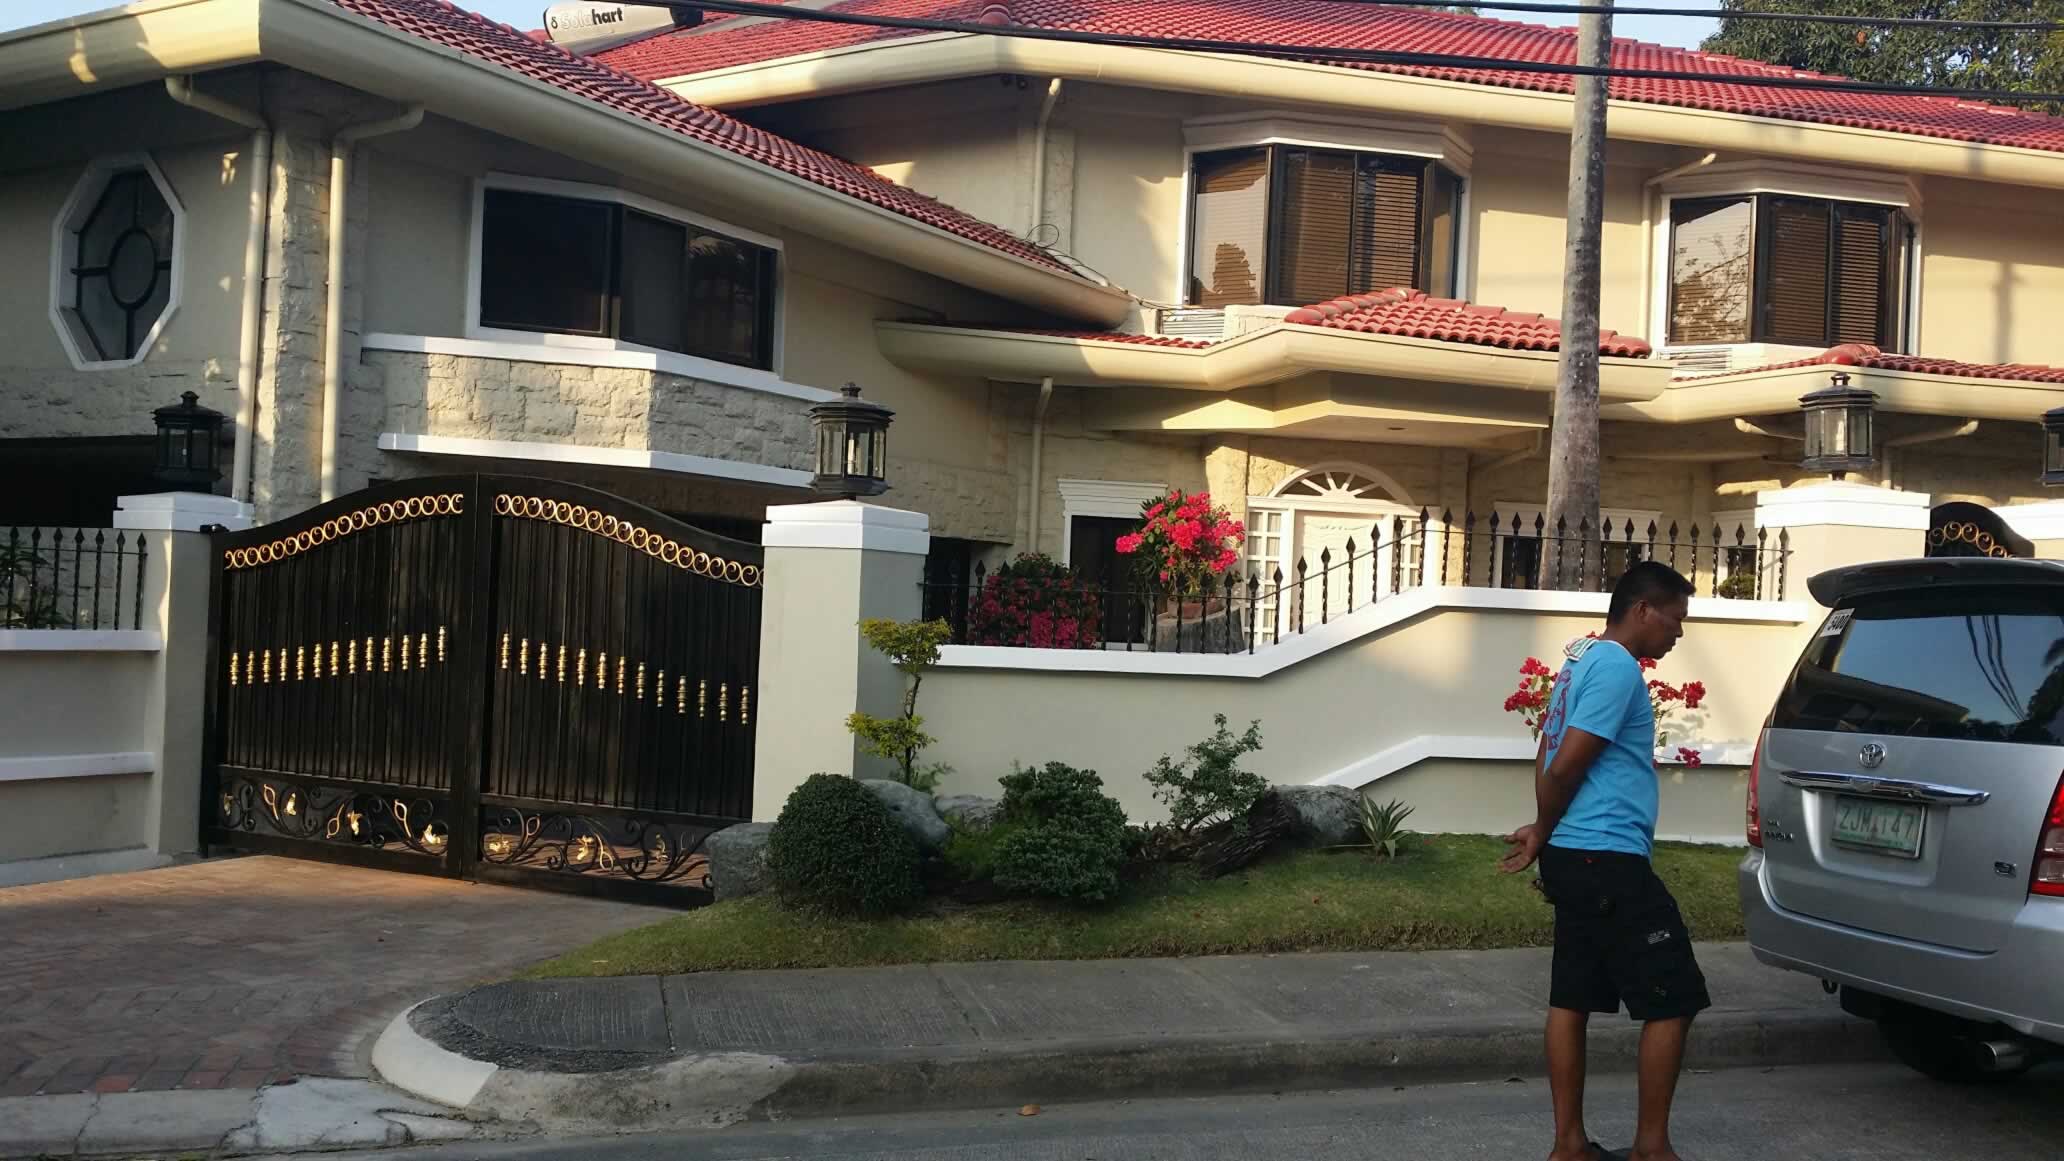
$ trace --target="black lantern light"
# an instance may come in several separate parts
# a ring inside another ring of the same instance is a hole
[[[1808,471],[1825,472],[1839,480],[1848,472],[1865,470],[1873,466],[1873,416],[1876,397],[1874,392],[1850,387],[1848,373],[1835,372],[1830,387],[1808,394],[1799,399],[1805,418],[1804,456],[1800,465]]]
[[[174,489],[209,492],[220,476],[217,458],[219,435],[225,419],[224,414],[200,405],[196,392],[183,392],[179,403],[156,409],[153,414],[157,429],[156,479]]]
[[[2042,482],[2047,486],[2064,486],[2064,406],[2044,412],[2041,422],[2044,430],[2044,456]]]
[[[886,490],[886,432],[894,412],[860,398],[860,387],[850,383],[843,388],[839,400],[816,404],[810,409],[811,423],[816,435],[816,467],[813,488],[817,491],[850,499],[881,494]]]

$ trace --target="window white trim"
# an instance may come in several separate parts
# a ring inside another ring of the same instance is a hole
[[[1347,473],[1361,476],[1384,488],[1394,497],[1394,501],[1363,501],[1359,503],[1395,507],[1416,507],[1408,490],[1389,474],[1361,463],[1349,461],[1329,461],[1298,472],[1287,478],[1266,497],[1258,500],[1263,506],[1286,507],[1339,506],[1315,497],[1290,496],[1289,490],[1305,480],[1324,473]],[[1361,510],[1357,504],[1345,510]]]
[[[1072,527],[1074,518],[1080,516],[1137,519],[1144,505],[1168,492],[1167,485],[1156,483],[1071,479],[1056,480],[1063,503],[1063,534],[1060,559],[1063,564],[1072,564]]]
[[[1463,177],[1469,177],[1474,154],[1468,144],[1441,122],[1403,120],[1369,121],[1278,111],[1193,118],[1184,124],[1185,139],[1190,152],[1206,152],[1257,145],[1278,144],[1423,157],[1442,160]]]
[[[375,332],[362,338],[363,350],[446,355],[538,363],[647,370],[816,403],[838,399],[838,393],[786,380],[773,373],[708,359],[625,343],[597,347],[552,341],[569,337],[522,332],[512,339],[471,339]]]
[[[1659,190],[1665,198],[1697,197],[1701,198],[1739,194],[1775,194],[1897,206],[1917,214],[1922,200],[1918,186],[1900,174],[1787,163],[1750,161],[1717,163],[1663,182]]]
[[[1192,263],[1191,223],[1194,194],[1194,158],[1196,154],[1267,145],[1285,145],[1419,157],[1441,161],[1461,179],[1461,195],[1458,202],[1453,297],[1469,301],[1473,290],[1473,154],[1467,144],[1441,123],[1401,121],[1377,122],[1343,120],[1303,114],[1266,113],[1195,118],[1185,123],[1181,199],[1178,217],[1178,258],[1167,302],[1185,304]]]
[[[1700,348],[1767,349],[1748,360],[1749,364],[1788,361],[1796,350],[1818,355],[1819,348],[1808,349],[1753,340],[1737,343],[1671,343],[1669,337],[1673,211],[1674,201],[1768,194],[1808,197],[1841,202],[1887,205],[1902,209],[1914,231],[1906,266],[1899,279],[1905,294],[1902,324],[1908,351],[1920,350],[1921,296],[1920,276],[1925,233],[1919,189],[1911,180],[1890,175],[1777,163],[1742,162],[1713,165],[1664,183],[1659,190],[1660,209],[1649,236],[1651,311],[1648,327],[1657,356],[1667,359],[1673,351]]]
[[[52,223],[49,319],[72,367],[82,371],[114,370],[136,366],[147,359],[181,304],[183,292],[186,231],[186,212],[170,183],[149,153],[135,152],[98,158],[87,165]],[[124,359],[104,360],[93,357],[80,344],[66,312],[75,295],[75,279],[71,272],[77,257],[76,233],[112,178],[139,169],[147,175],[170,208],[173,223],[167,304],[142,340],[135,355]]]
[[[771,338],[771,365],[763,374],[780,375],[785,345],[788,270],[783,240],[613,186],[492,172],[473,181],[464,327],[467,338],[500,342],[542,344],[573,349],[666,354],[694,358],[605,337],[510,330],[480,324],[485,192],[491,189],[531,193],[621,205],[683,224],[707,229],[772,251],[775,255],[773,334]]]

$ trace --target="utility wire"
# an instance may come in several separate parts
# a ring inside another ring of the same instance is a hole
[[[1954,88],[1920,84],[1881,83],[1809,76],[1697,71],[1613,66],[1602,68],[1574,64],[1441,53],[1098,32],[1019,25],[995,25],[965,21],[883,16],[830,9],[816,10],[750,0],[697,0],[693,7],[736,15],[923,32],[1010,37],[1105,46],[1352,62],[1412,68],[1677,81],[1760,88],[1870,94],[1930,96],[2008,104],[2064,104],[2064,93]]]
[[[1963,20],[1922,17],[1884,17],[1726,9],[1722,8],[1695,9],[1539,2],[1535,0],[1499,0],[1495,2],[1472,2],[1467,6],[1482,10],[1548,14],[1601,14],[1712,18],[1873,27],[1929,29],[1951,31],[2035,32],[2064,32],[2064,22],[1993,20]],[[1453,8],[1449,0],[1334,0],[1334,2],[1384,7],[1413,8]]]

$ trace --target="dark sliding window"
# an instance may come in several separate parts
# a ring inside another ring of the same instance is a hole
[[[774,250],[698,227],[607,202],[507,190],[487,190],[484,197],[480,315],[483,327],[604,337],[760,369],[772,368],[776,262]]]
[[[1307,306],[1347,295],[1405,286],[1445,297],[1454,293],[1462,180],[1440,164],[1418,158],[1276,145],[1205,153],[1193,158],[1188,304],[1203,307],[1261,304]]]

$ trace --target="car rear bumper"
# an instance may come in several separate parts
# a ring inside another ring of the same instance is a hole
[[[2064,1044],[2064,975],[2057,970],[2064,961],[2064,899],[2031,898],[1997,952],[1971,953],[1876,934],[1787,911],[1772,899],[1761,850],[1752,850],[1739,869],[1740,894],[1751,950],[1761,962],[1976,1021],[2001,1024],[2022,1034]]]

